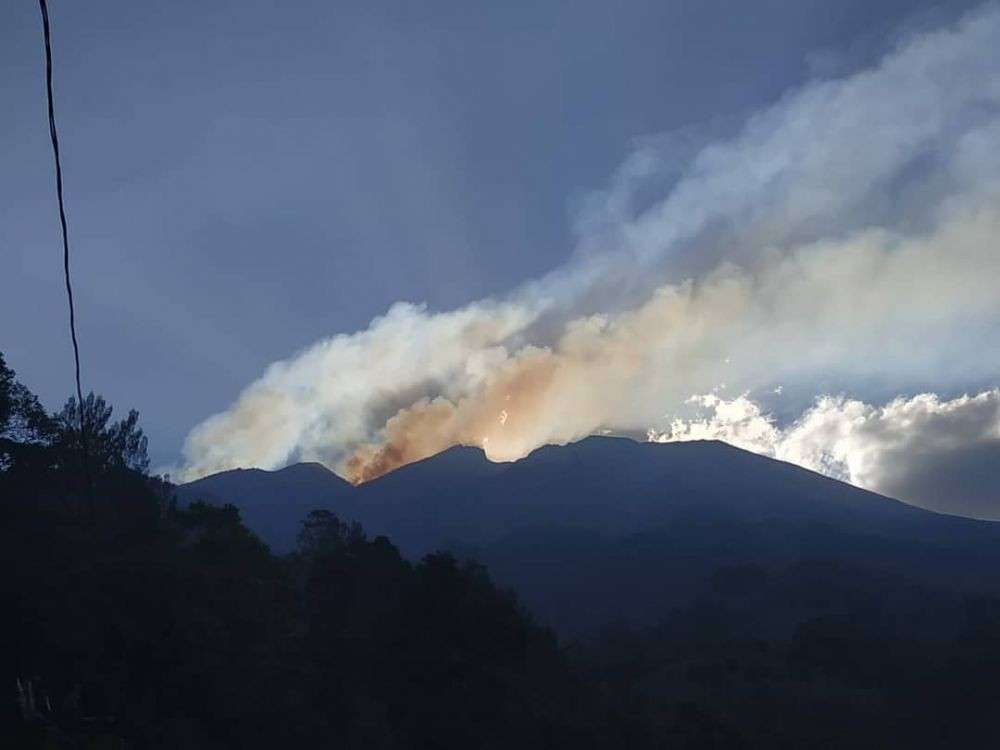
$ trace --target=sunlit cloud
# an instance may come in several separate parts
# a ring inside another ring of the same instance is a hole
[[[696,418],[676,418],[664,431],[650,430],[647,438],[654,442],[721,440],[750,451],[780,459],[929,509],[1000,520],[1000,389],[991,389],[972,396],[965,395],[948,400],[926,393],[876,406],[841,396],[822,396],[793,422],[782,428],[758,403],[744,394],[728,400],[709,394],[691,399],[704,412]]]

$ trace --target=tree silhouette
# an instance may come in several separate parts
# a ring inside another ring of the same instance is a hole
[[[365,536],[360,524],[356,522],[349,523],[342,521],[334,512],[324,509],[317,509],[310,512],[302,524],[297,541],[298,552],[305,557],[312,558],[325,554],[338,552],[352,545],[364,541]]]
[[[138,425],[139,413],[135,409],[130,410],[126,418],[115,422],[111,422],[113,407],[105,402],[103,397],[90,392],[85,399],[81,415],[75,398],[71,397],[55,418],[58,428],[60,446],[77,453],[81,447],[80,423],[85,426],[88,454],[94,471],[101,472],[124,469],[144,472],[148,470],[147,439]]]
[[[0,351],[0,438],[22,443],[41,443],[52,439],[54,425],[35,395],[17,380],[14,370],[8,367]]]

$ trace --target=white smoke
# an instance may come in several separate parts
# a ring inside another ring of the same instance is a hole
[[[728,400],[711,393],[691,399],[707,413],[696,419],[675,419],[666,431],[649,430],[649,440],[657,442],[718,439],[757,453],[788,461],[824,474],[931,509],[1000,520],[1000,389],[994,389],[945,401],[935,394],[920,394],[910,398],[897,398],[882,406],[874,406],[852,398],[822,396],[792,424],[780,429],[773,418],[745,394]]]
[[[686,166],[665,165],[662,141],[652,141],[627,162],[607,192],[594,198],[578,223],[581,240],[570,264],[498,301],[484,301],[453,312],[431,313],[419,306],[398,304],[364,331],[326,339],[287,361],[276,363],[229,408],[193,429],[184,446],[186,479],[237,466],[275,467],[296,459],[319,460],[360,481],[458,443],[482,445],[494,459],[514,459],[547,442],[566,442],[603,429],[642,430],[688,397],[724,380],[740,390],[770,387],[777,383],[861,382],[875,378],[907,384],[932,376],[945,387],[995,376],[1000,364],[1000,250],[1000,11],[992,4],[950,28],[911,39],[871,69],[841,80],[813,82],[751,118],[737,138],[704,146]],[[669,183],[660,200],[643,209],[654,186]]]
[[[709,440],[720,440],[745,450],[776,458],[784,434],[776,425],[774,417],[764,411],[761,405],[744,394],[728,400],[715,393],[692,396],[687,403],[696,405],[708,413],[698,418],[674,418],[666,430],[648,429],[647,441],[661,443]],[[838,472],[825,472],[843,480],[847,478]],[[808,468],[819,471],[819,466],[801,463]]]

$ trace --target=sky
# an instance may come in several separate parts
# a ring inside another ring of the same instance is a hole
[[[989,516],[1000,509],[1000,478],[989,473],[1000,436],[997,383],[1000,318],[989,271],[996,269],[997,36],[994,4],[788,0],[780,2],[424,3],[51,3],[57,90],[85,387],[141,412],[154,463],[186,477],[240,465],[276,466],[308,457],[359,480],[455,443],[482,444],[498,460],[605,429],[669,440],[716,436],[932,507]],[[55,409],[73,389],[47,131],[39,20],[35,3],[19,1],[0,10],[0,242],[0,347],[21,378]],[[915,470],[893,475],[902,451],[964,479],[934,487]]]

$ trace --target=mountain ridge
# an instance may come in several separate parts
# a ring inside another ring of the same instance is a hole
[[[633,500],[619,504],[618,510],[650,510],[650,505],[662,504],[665,491],[674,507],[705,507],[763,513],[783,512],[794,516],[815,511],[819,505],[838,513],[854,510],[897,517],[955,519],[958,523],[1000,529],[999,523],[944,513],[915,506],[770,457],[762,456],[717,440],[659,443],[639,442],[626,437],[590,436],[571,444],[542,446],[515,462],[492,462],[479,447],[455,446],[356,486],[318,462],[297,463],[275,470],[240,468],[220,472],[177,487],[183,501],[203,496],[216,501],[232,502],[248,512],[264,504],[261,497],[238,496],[240,491],[262,487],[283,497],[295,510],[310,503],[337,504],[342,513],[359,512],[364,516],[377,506],[397,507],[436,496],[453,501],[455,493],[481,492],[480,482],[513,481],[521,494],[536,495],[585,472],[595,484],[569,499],[568,511],[576,504],[587,505],[587,496],[599,489],[622,492]],[[742,471],[736,482],[725,482],[725,474]],[[273,534],[265,528],[255,530],[266,539]],[[734,506],[733,497],[742,495],[741,507]],[[644,505],[633,502],[640,496],[648,499]],[[754,482],[745,482],[747,473],[753,473]],[[270,504],[280,510],[278,501]]]
[[[965,590],[1000,590],[989,571],[1000,565],[1000,523],[941,514],[852,486],[809,470],[712,440],[661,444],[597,436],[563,446],[543,446],[517,462],[493,463],[477,448],[455,447],[355,487],[324,467],[295,465],[273,472],[227,472],[177,489],[184,502],[203,496],[239,505],[248,526],[279,552],[293,549],[300,520],[313,508],[329,509],[345,520],[358,520],[370,536],[385,535],[411,560],[441,548],[484,561],[500,583],[514,587],[544,620],[568,631],[618,618],[652,623],[694,595],[718,565],[782,565],[809,558],[840,559],[901,573],[924,581],[955,581]]]

